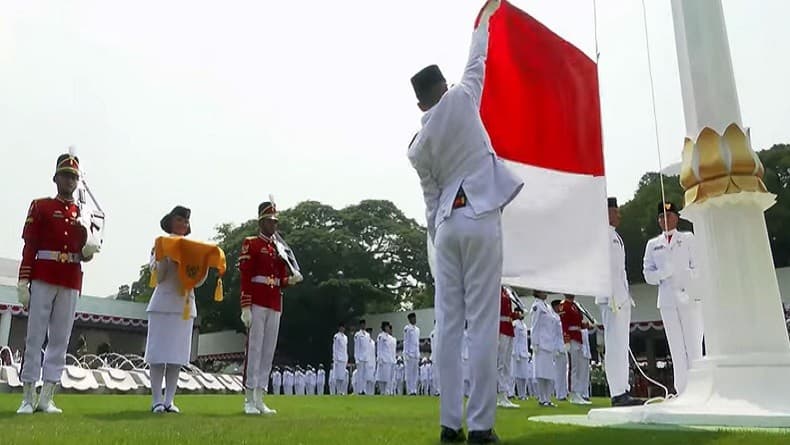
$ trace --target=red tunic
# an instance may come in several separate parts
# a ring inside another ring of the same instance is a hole
[[[500,319],[499,334],[511,337],[515,336],[513,324],[513,317],[516,315],[512,309],[512,303],[504,288],[502,288],[500,295]]]
[[[583,321],[582,315],[575,303],[569,300],[564,300],[560,305],[560,309],[559,314],[561,318],[564,342],[567,343],[572,340],[582,344],[582,338],[581,329],[588,327],[589,325]]]
[[[288,286],[288,265],[278,256],[274,242],[260,235],[256,237],[248,237],[243,241],[239,261],[239,267],[241,278],[241,307],[248,307],[254,305],[265,307],[280,312],[282,308],[282,298],[281,289]]]
[[[18,279],[38,280],[51,284],[81,291],[82,280],[81,259],[81,251],[87,239],[87,231],[79,222],[80,209],[73,201],[69,202],[56,198],[41,198],[31,203],[25,223],[22,236],[24,245]]]

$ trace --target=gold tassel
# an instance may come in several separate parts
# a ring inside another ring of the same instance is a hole
[[[152,269],[150,275],[149,283],[149,287],[154,288],[156,287],[157,283],[157,273],[156,269]]]
[[[214,295],[214,300],[215,302],[219,302],[223,301],[224,296],[223,283],[222,279],[220,276],[217,280],[217,282]]]
[[[188,320],[190,318],[191,314],[191,308],[189,295],[187,295],[185,299],[185,303],[183,311],[182,317],[184,320]]]

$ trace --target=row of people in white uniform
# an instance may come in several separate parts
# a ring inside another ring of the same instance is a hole
[[[541,313],[541,316],[551,316],[551,324],[539,319],[533,315],[532,324],[538,323],[538,335],[542,335],[544,346],[542,346],[543,353],[535,353],[535,344],[530,347],[531,330],[523,319],[517,319],[513,321],[515,335],[513,345],[511,368],[512,374],[507,397],[517,397],[521,400],[536,397],[541,405],[550,406],[549,396],[553,395],[560,400],[566,400],[568,396],[568,366],[567,351],[563,338],[558,311],[559,301],[553,301],[550,314]],[[585,383],[584,399],[589,399],[590,365],[592,357],[588,330],[584,329],[582,333],[582,352],[584,359],[582,369],[587,371],[582,373],[581,380]],[[540,396],[538,381],[538,374],[544,379],[553,381],[546,388],[547,394]],[[537,292],[539,296],[532,306],[545,304],[545,294]],[[551,328],[544,328],[544,323]]]
[[[395,394],[400,392],[397,376],[399,369],[396,353],[397,341],[392,334],[392,324],[386,321],[381,324],[381,331],[374,341],[371,329],[366,328],[365,320],[360,320],[358,329],[354,335],[354,354],[355,370],[351,377],[351,384],[358,395],[371,394]],[[407,315],[408,323],[404,328],[403,339],[403,381],[406,393],[410,395],[416,395],[420,387],[420,352],[419,347],[420,331],[416,324],[416,315],[412,313]],[[333,375],[344,376],[348,366],[348,341],[344,323],[339,323],[338,331],[333,338],[332,354],[333,362],[332,367]],[[344,386],[343,379],[334,379],[337,385]]]
[[[326,374],[323,365],[319,365],[317,370],[310,366],[305,369],[298,367],[294,368],[286,367],[281,371],[279,367],[275,367],[270,375],[271,383],[270,387],[273,394],[296,395],[307,395],[324,394],[326,381]]]

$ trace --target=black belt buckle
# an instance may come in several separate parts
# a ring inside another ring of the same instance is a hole
[[[464,191],[463,188],[459,188],[459,189],[453,202],[453,204],[452,208],[455,209],[461,208],[466,206],[467,202],[467,199]]]

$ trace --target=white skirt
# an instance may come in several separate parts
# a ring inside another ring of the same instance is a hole
[[[184,320],[182,314],[174,313],[148,312],[148,329],[145,356],[145,361],[150,364],[172,364],[185,365],[190,362],[194,318]]]
[[[390,363],[379,363],[376,370],[375,380],[379,382],[390,382],[392,379],[394,364]]]
[[[533,378],[532,374],[529,368],[529,359],[525,357],[521,358],[521,360],[517,360],[514,355],[512,359],[512,372],[514,377],[520,379],[526,379]]]
[[[555,353],[537,349],[535,352],[533,361],[534,367],[534,377],[538,378],[554,380],[557,374],[554,362]]]

